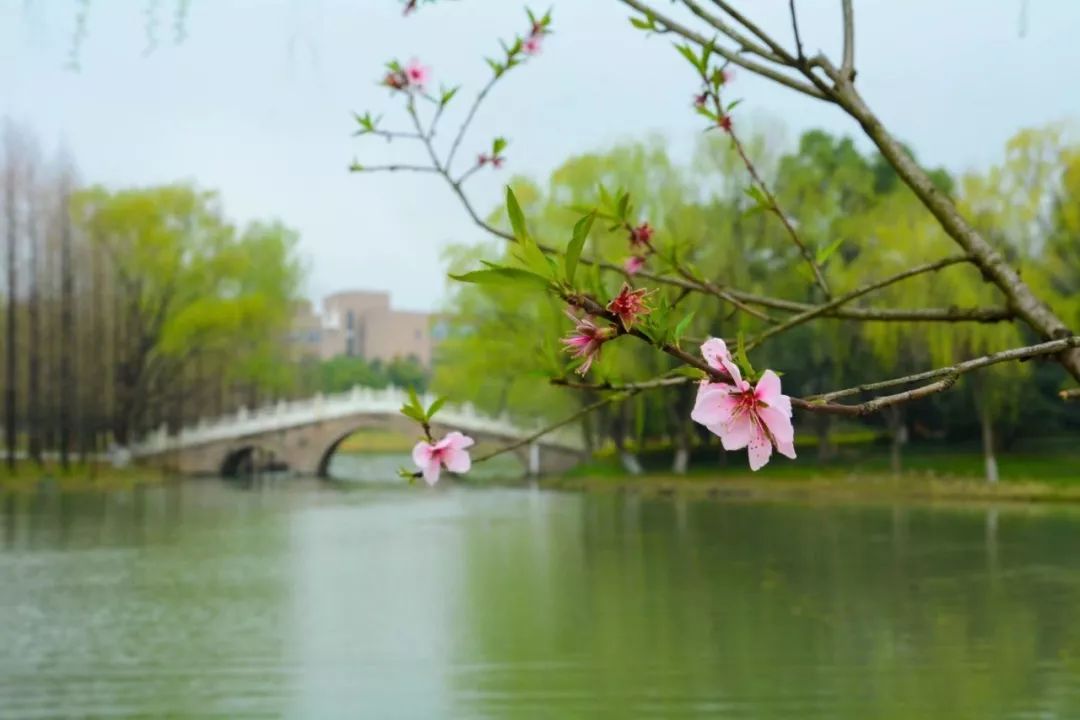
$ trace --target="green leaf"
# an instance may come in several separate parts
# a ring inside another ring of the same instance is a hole
[[[458,91],[460,88],[460,86],[456,86],[454,87],[443,91],[440,101],[440,105],[444,107],[448,104]]]
[[[843,238],[841,237],[835,240],[827,246],[820,249],[819,250],[816,255],[816,263],[820,266],[825,265],[828,260],[843,243]]]
[[[617,215],[619,219],[625,221],[627,217],[630,207],[629,203],[630,197],[628,192],[624,192],[619,199],[617,209]]]
[[[632,25],[636,28],[644,30],[651,30],[653,27],[653,23],[649,20],[643,20],[632,16],[629,20]]]
[[[408,391],[410,402],[412,406],[418,409],[422,409],[422,406],[419,400],[419,398],[413,386],[409,386]]]
[[[692,366],[685,365],[674,369],[665,375],[672,376],[678,376],[687,377],[693,379],[702,380],[708,377],[705,372]]]
[[[727,105],[725,112],[729,114],[742,102],[741,98],[733,101]]]
[[[581,252],[595,220],[595,212],[591,212],[582,218],[574,226],[572,237],[565,254],[565,269],[567,282],[573,284]]]
[[[428,409],[426,412],[426,419],[431,420],[441,407],[445,405],[447,398],[444,396],[436,399]]]
[[[426,417],[423,412],[419,408],[408,405],[403,405],[400,412],[406,416],[420,423],[426,422]]]
[[[695,68],[700,70],[697,56],[689,45],[683,44],[678,44],[674,46]]]
[[[694,317],[695,311],[691,310],[677,325],[675,328],[673,337],[676,345],[678,345],[680,339]]]
[[[550,287],[550,281],[546,278],[539,274],[522,268],[508,267],[493,267],[488,269],[469,272],[457,275],[453,274],[448,276],[457,281],[479,284],[508,285],[517,285],[525,283],[546,289]]]
[[[499,156],[503,150],[507,147],[508,141],[502,137],[498,137],[494,139],[492,147],[492,156]]]
[[[746,352],[743,332],[739,331],[737,338],[736,360],[746,376],[746,380],[752,382],[756,379],[756,374],[750,362]]]
[[[706,105],[699,106],[695,105],[695,112],[709,119],[714,125],[717,121],[717,114]]]
[[[516,197],[512,189],[508,186],[506,190],[506,206],[508,215],[515,236],[519,241],[523,238],[527,236],[527,230],[524,215]]]

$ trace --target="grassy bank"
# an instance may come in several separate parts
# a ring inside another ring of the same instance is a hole
[[[14,472],[5,466],[0,467],[0,490],[31,490],[39,487],[44,481],[64,490],[93,489],[126,489],[138,485],[159,483],[165,478],[164,473],[160,469],[149,467],[139,467],[115,468],[108,464],[74,463],[65,469],[58,464],[50,462],[41,465],[28,461],[20,461],[16,463]]]
[[[1033,443],[997,457],[1001,481],[993,486],[984,480],[984,460],[976,447],[912,446],[903,453],[903,470],[899,476],[891,473],[888,449],[872,443],[844,447],[837,457],[823,462],[816,459],[814,447],[800,447],[797,462],[777,457],[756,474],[748,469],[744,453],[723,454],[717,447],[696,449],[691,466],[685,476],[671,473],[671,451],[662,448],[644,451],[640,457],[645,473],[637,476],[628,475],[614,456],[600,457],[562,477],[545,480],[546,487],[604,492],[632,492],[647,495],[684,495],[733,498],[776,497],[798,499],[914,498],[940,500],[1080,502],[1080,450],[1070,438]]]

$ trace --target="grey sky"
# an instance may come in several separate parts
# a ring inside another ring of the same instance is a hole
[[[374,85],[385,59],[418,57],[433,68],[435,83],[464,84],[458,103],[463,108],[489,72],[481,57],[527,24],[519,0],[466,0],[429,7],[405,20],[393,0],[191,0],[185,42],[172,44],[174,0],[92,0],[78,73],[65,68],[79,4],[73,0],[0,0],[0,112],[32,126],[46,143],[66,142],[87,181],[124,185],[190,180],[222,192],[229,215],[239,219],[276,217],[299,230],[310,270],[307,290],[313,297],[345,287],[388,288],[401,308],[434,309],[445,289],[440,247],[480,237],[437,178],[419,175],[350,175],[345,168],[355,155],[368,164],[417,156],[402,145],[350,138],[352,110],[387,111],[387,122],[399,118],[385,90]],[[857,0],[859,85],[878,113],[931,164],[961,169],[984,166],[999,157],[1006,138],[1021,127],[1080,116],[1080,94],[1072,90],[1080,63],[1080,1],[1030,0],[1025,37],[1020,37],[1021,0]],[[518,171],[541,178],[569,155],[662,131],[684,152],[702,125],[689,108],[694,78],[663,37],[646,38],[628,26],[625,7],[613,0],[553,0],[556,32],[535,62],[509,75],[478,118],[460,159],[469,160],[498,133],[510,138],[508,169],[480,175],[469,189],[475,203],[485,211],[498,202],[501,183]],[[815,125],[850,134],[858,130],[837,111],[740,73],[735,79],[741,117],[765,114],[781,120],[790,136]],[[838,37],[837,0],[800,0],[804,45],[836,52]],[[785,0],[756,0],[756,14],[785,41],[789,36]],[[156,7],[159,46],[147,55],[147,9]]]

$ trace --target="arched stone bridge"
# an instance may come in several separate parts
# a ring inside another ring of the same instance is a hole
[[[397,387],[383,390],[356,388],[344,393],[270,405],[252,411],[246,410],[169,434],[164,427],[131,449],[131,456],[139,461],[156,462],[184,475],[236,475],[244,465],[272,463],[303,475],[326,476],[330,458],[342,440],[358,430],[373,428],[417,434],[417,424],[398,412],[409,396]],[[494,418],[479,414],[471,405],[445,406],[438,412],[432,425],[436,436],[458,429],[486,445],[512,443],[536,433],[539,427],[518,427],[508,417]],[[563,472],[581,461],[585,447],[580,434],[568,427],[514,450],[531,475]],[[433,397],[424,397],[425,407],[434,401]]]

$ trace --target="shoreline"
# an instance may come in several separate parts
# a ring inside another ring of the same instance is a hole
[[[652,474],[632,477],[615,477],[598,475],[568,476],[541,479],[538,486],[543,489],[574,492],[632,494],[647,498],[676,497],[733,501],[775,500],[807,502],[904,501],[993,504],[998,503],[1080,505],[1080,485],[1064,485],[1033,481],[1007,481],[991,485],[982,480],[966,478],[906,476],[810,477],[803,479],[756,478],[744,476],[724,478]]]

